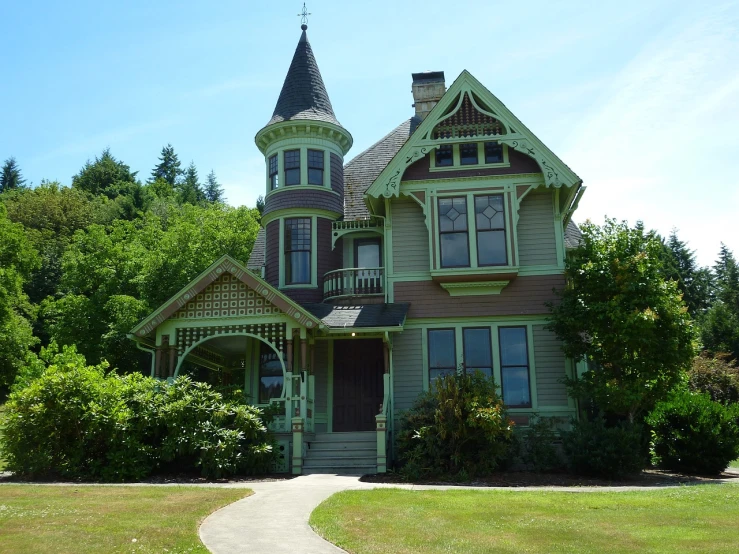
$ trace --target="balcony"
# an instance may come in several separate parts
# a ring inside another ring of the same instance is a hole
[[[329,272],[324,275],[324,301],[341,297],[362,296],[380,296],[384,295],[384,267],[378,268],[347,268]]]

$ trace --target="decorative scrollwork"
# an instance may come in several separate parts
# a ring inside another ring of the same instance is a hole
[[[439,147],[437,145],[429,145],[414,149],[407,153],[404,160],[404,164],[402,168],[398,168],[385,183],[385,190],[382,195],[387,198],[394,196],[399,196],[399,183],[406,168],[413,163],[425,156],[431,151]]]

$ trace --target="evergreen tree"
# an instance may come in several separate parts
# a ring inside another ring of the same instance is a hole
[[[83,191],[93,196],[102,194],[111,199],[115,199],[119,196],[130,196],[135,197],[140,194],[137,190],[140,186],[136,179],[137,172],[131,172],[130,167],[112,155],[109,148],[102,150],[101,156],[96,157],[94,162],[87,161],[78,174],[72,176],[72,187]]]
[[[159,159],[159,163],[152,172],[151,181],[156,181],[156,179],[161,178],[168,182],[173,187],[175,187],[179,178],[183,173],[179,159],[171,144],[162,148],[161,154]]]
[[[717,299],[723,302],[732,308],[735,312],[739,312],[739,266],[733,254],[725,244],[721,243],[719,258],[714,267],[716,277]]]
[[[177,188],[179,200],[182,204],[187,203],[195,205],[201,202],[206,198],[199,182],[199,178],[195,164],[192,161],[184,173],[184,178]]]
[[[14,157],[9,157],[4,163],[2,169],[2,173],[0,176],[0,193],[23,187],[26,181],[22,177],[20,169]]]
[[[705,349],[714,354],[724,352],[728,353],[735,359],[739,360],[739,266],[731,251],[722,242],[718,260],[714,267],[715,278],[715,301],[713,305],[707,312],[702,322],[701,336]]]
[[[665,268],[665,276],[675,281],[683,295],[683,299],[692,317],[696,317],[705,312],[710,303],[710,291],[712,283],[712,276],[709,269],[698,267],[694,252],[688,248],[686,243],[678,238],[677,231],[673,229],[665,245],[665,257],[663,261]]]
[[[261,195],[257,198],[256,203],[256,208],[258,211],[261,217],[263,214],[265,206],[265,202],[264,197]]]
[[[225,201],[224,193],[223,189],[216,179],[216,175],[212,169],[207,178],[204,194],[207,201],[213,203]]]

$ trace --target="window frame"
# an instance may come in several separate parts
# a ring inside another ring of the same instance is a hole
[[[527,325],[498,325],[497,330],[498,346],[500,369],[500,381],[501,397],[504,403],[507,408],[522,409],[533,409],[534,405],[533,398],[531,367],[531,353],[529,347],[529,329]],[[506,368],[520,368],[526,367],[528,394],[529,404],[518,404],[514,405],[505,403],[504,372]],[[526,356],[526,365],[504,365],[503,360],[503,351],[501,337],[501,329],[523,329],[524,333],[524,340]]]
[[[326,166],[325,159],[325,152],[321,150],[309,148],[306,152],[307,184],[313,186],[325,186],[325,174],[326,176],[325,167]],[[320,182],[311,182],[311,171],[320,171],[321,179],[320,177]],[[316,160],[320,160],[320,167],[312,165]],[[313,152],[314,156],[310,156]]]
[[[283,160],[284,186],[297,186],[301,185],[302,181],[301,169],[302,165],[301,161],[301,149],[295,149],[283,150]],[[291,182],[287,175],[294,176],[297,171],[297,182]],[[293,158],[296,153],[297,155],[297,161]]]
[[[276,152],[268,158],[268,180],[270,191],[275,190],[279,188],[279,154],[280,153]],[[274,168],[273,165],[273,160],[274,162]]]
[[[507,145],[496,140],[485,140],[485,137],[477,137],[474,141],[471,140],[462,142],[448,143],[442,143],[439,147],[447,147],[451,148],[452,155],[450,164],[444,165],[437,165],[436,160],[436,154],[429,156],[429,171],[433,172],[438,171],[457,171],[462,170],[505,167],[510,167],[509,150]],[[461,147],[465,144],[474,144],[478,147],[477,163],[462,164],[461,160]],[[502,160],[498,162],[488,162],[486,154],[486,143],[496,143],[502,148]],[[439,149],[435,149],[436,153]]]
[[[505,193],[501,193],[472,195],[472,201],[474,206],[475,230],[475,242],[477,258],[477,267],[497,267],[509,265],[507,221],[506,212],[506,202]],[[488,198],[497,196],[501,198],[502,208],[503,224],[501,228],[479,229],[477,218],[477,204],[476,200],[479,198]],[[503,236],[504,256],[504,261],[497,263],[480,263],[480,233],[495,232],[502,231]]]
[[[290,217],[284,219],[282,225],[284,235],[282,256],[284,280],[286,286],[295,285],[300,285],[302,286],[311,285],[313,281],[313,228],[314,226],[312,217]],[[288,246],[288,235],[287,231],[288,223],[299,221],[308,221],[308,235],[307,240],[308,244],[308,248],[292,248],[292,239]],[[308,264],[307,281],[296,281],[292,280],[292,271],[288,272],[288,267],[292,270],[292,262],[289,266],[287,262],[289,255],[295,252],[307,252],[308,260]]]
[[[448,196],[438,197],[436,202],[437,214],[437,227],[439,258],[439,267],[442,269],[467,268],[472,267],[469,230],[469,207],[467,195],[461,196]],[[439,203],[443,200],[451,200],[453,209],[455,199],[464,199],[465,207],[464,219],[465,223],[465,230],[441,231],[441,219],[442,215]],[[444,265],[443,258],[444,258],[442,246],[442,236],[448,234],[464,234],[466,237],[466,247],[467,263],[456,265]]]
[[[427,364],[426,372],[430,389],[433,383],[439,376],[433,377],[431,375],[432,370],[443,371],[451,371],[452,373],[456,373],[458,369],[457,349],[456,338],[456,327],[443,327],[439,328],[428,328],[426,331],[427,344],[426,348]],[[452,341],[454,366],[440,366],[431,368],[431,353],[430,349],[432,344],[431,337],[431,332],[442,332],[440,331],[452,332]]]
[[[485,367],[477,366],[471,369],[477,370],[480,369],[489,369],[489,378],[495,380],[495,374],[494,359],[491,327],[487,326],[474,326],[470,327],[461,327],[462,335],[462,354],[465,373],[469,372],[469,365],[467,361],[467,344],[466,331],[487,331],[489,354],[489,360],[491,365]]]
[[[273,398],[281,398],[285,391],[285,374],[284,367],[278,354],[268,345],[264,341],[258,340],[259,347],[257,351],[257,392],[256,396],[258,405],[268,405]],[[268,363],[274,361],[279,362],[282,380],[282,384],[279,396],[274,397],[274,396],[264,399],[262,396],[262,387],[263,367],[265,364],[264,356],[274,357],[274,359],[265,360]]]

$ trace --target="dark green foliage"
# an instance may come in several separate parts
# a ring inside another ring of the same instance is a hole
[[[159,162],[152,172],[151,181],[153,182],[158,179],[162,179],[167,182],[173,189],[177,184],[182,173],[181,163],[171,144],[166,145],[168,146],[163,147],[160,155]]]
[[[0,193],[6,192],[24,187],[25,181],[22,177],[20,169],[14,157],[9,157],[4,163],[0,175]]]
[[[225,201],[224,191],[222,187],[218,182],[215,174],[213,170],[207,175],[207,180],[205,186],[204,193],[206,201],[213,203],[221,202]]]
[[[667,400],[657,404],[646,420],[652,431],[652,451],[654,463],[666,469],[693,474],[715,475],[724,470],[731,461],[739,457],[739,405],[735,404],[728,406],[712,401],[708,394],[698,394],[685,391],[677,391]]]
[[[512,424],[506,414],[502,401],[498,396],[493,382],[480,373],[469,375],[450,375],[435,381],[431,391],[419,396],[412,408],[404,414],[397,440],[398,455],[402,465],[401,470],[409,478],[419,478],[437,476],[449,476],[461,479],[491,473],[504,461],[512,441]]]
[[[177,187],[178,193],[178,201],[182,204],[188,203],[196,205],[204,201],[206,199],[200,183],[196,167],[192,161],[184,173],[184,177]]]
[[[521,463],[526,469],[538,472],[549,472],[563,469],[565,463],[558,445],[560,438],[554,418],[533,416],[527,429],[521,429],[517,435],[518,451],[518,457]]]
[[[664,280],[662,263],[663,245],[653,233],[648,233],[639,225],[630,229],[627,224],[607,219],[602,227],[588,222],[581,226],[583,237],[581,245],[568,256],[566,263],[566,275],[571,285],[561,293],[561,302],[551,306],[552,320],[550,327],[563,342],[563,349],[568,357],[587,360],[592,368],[579,379],[567,381],[570,392],[575,397],[593,399],[601,410],[636,420],[651,409],[657,401],[664,398],[690,364],[694,355],[694,333],[690,317],[674,282]]]
[[[709,269],[698,267],[694,252],[688,248],[686,243],[678,238],[677,231],[673,229],[665,245],[664,272],[666,278],[674,280],[683,295],[683,299],[691,316],[695,318],[700,316],[710,305],[713,276]]]
[[[264,198],[261,194],[257,199],[256,202],[256,208],[261,216],[263,214],[265,206],[265,202]]]
[[[137,172],[131,172],[129,166],[118,160],[111,153],[107,147],[93,162],[87,161],[79,173],[72,177],[72,187],[85,192],[93,196],[102,195],[113,200],[119,196],[131,196],[136,194],[136,189],[141,188],[136,179]]]
[[[724,352],[728,353],[735,359],[739,360],[739,267],[732,252],[722,243],[718,261],[714,267],[716,288],[714,304],[707,312],[701,322],[701,338],[705,348],[713,354]]]
[[[207,385],[182,377],[169,384],[134,373],[122,377],[113,373],[105,374],[106,365],[86,366],[83,358],[70,349],[47,356],[49,365],[38,378],[14,390],[6,406],[6,424],[3,449],[10,469],[22,477],[112,481],[139,480],[159,469],[190,471],[198,468],[205,477],[218,478],[239,473],[263,473],[270,469],[273,457],[271,441],[258,409],[233,400],[227,401]]]
[[[621,479],[639,472],[647,466],[647,447],[644,430],[641,425],[624,422],[608,427],[603,417],[599,416],[591,420],[573,421],[571,431],[562,432],[563,450],[570,470],[575,474],[610,479]]]
[[[688,374],[688,382],[689,388],[692,392],[707,393],[713,401],[725,404],[734,403],[739,403],[739,369],[735,361],[729,360],[729,355],[721,354],[712,357],[705,352],[696,357]]]

